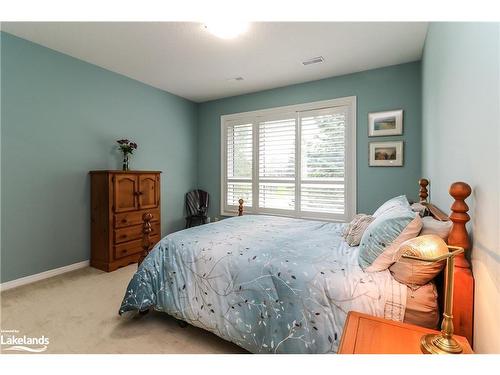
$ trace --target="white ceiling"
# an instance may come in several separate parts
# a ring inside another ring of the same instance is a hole
[[[427,29],[427,23],[395,23],[283,22],[252,23],[246,33],[233,40],[222,40],[208,33],[200,23],[188,22],[102,22],[22,22],[16,23],[4,22],[1,26],[4,31],[186,98],[198,102],[247,93],[412,61],[420,60]],[[326,60],[320,64],[303,66],[302,61],[321,55]],[[232,81],[228,79],[242,76],[244,81]]]

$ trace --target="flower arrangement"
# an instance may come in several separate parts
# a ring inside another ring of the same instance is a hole
[[[125,172],[129,170],[129,155],[132,155],[134,151],[138,147],[136,143],[128,140],[129,139],[120,139],[122,140],[117,140],[119,150],[123,153],[123,163],[122,168]]]

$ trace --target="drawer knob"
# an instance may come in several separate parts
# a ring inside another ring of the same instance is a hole
[[[128,237],[127,236],[126,234],[123,234],[119,237],[124,238]]]
[[[123,220],[120,222],[125,223],[127,222],[127,219],[123,218],[125,219],[121,219]]]

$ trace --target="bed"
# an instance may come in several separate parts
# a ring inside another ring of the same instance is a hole
[[[399,321],[404,321],[407,304],[408,287],[394,279],[388,269],[380,272],[363,272],[358,263],[359,247],[350,247],[341,236],[346,224],[257,215],[242,215],[244,202],[240,202],[239,216],[173,233],[165,237],[149,252],[145,249],[144,258],[129,284],[119,311],[120,315],[146,312],[150,309],[164,312],[180,320],[209,331],[254,353],[336,353],[347,313],[352,310]],[[455,197],[455,209],[450,217],[453,223],[450,239],[455,245],[468,247],[468,243],[456,244],[465,241],[464,192]],[[454,307],[458,318],[457,334],[467,335],[472,319],[467,314],[472,301],[460,302]],[[428,180],[420,180],[420,200],[437,219],[448,220],[445,214],[427,201]],[[149,249],[150,219],[146,213],[144,217],[144,248]],[[469,266],[465,277],[456,274],[457,291],[462,279],[469,283],[473,281]]]

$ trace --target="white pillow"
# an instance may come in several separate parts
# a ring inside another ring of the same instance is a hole
[[[407,208],[408,210],[412,210],[411,209],[410,205],[405,195],[402,195],[395,197],[387,201],[383,204],[374,212],[373,216],[375,217],[379,216],[384,213],[396,208]]]
[[[418,212],[421,217],[423,217],[427,209],[423,204],[419,203],[414,203],[411,205],[411,209],[415,212]]]
[[[445,241],[447,241],[449,233],[451,229],[452,225],[452,221],[441,221],[437,220],[430,216],[422,217],[423,226],[420,235],[424,235],[433,234],[437,235]]]

